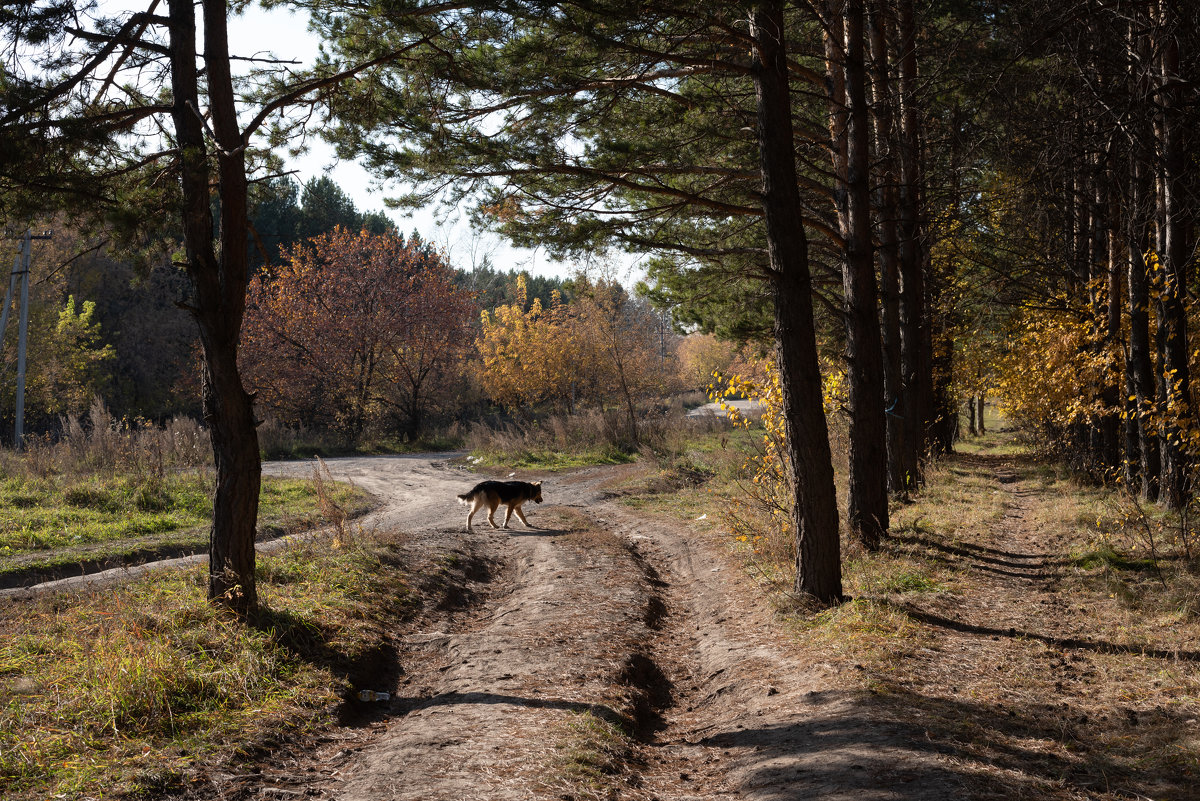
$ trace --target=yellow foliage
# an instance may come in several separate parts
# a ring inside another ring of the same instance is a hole
[[[729,402],[738,397],[755,402],[761,415],[762,437],[756,445],[755,454],[742,464],[744,496],[731,499],[728,523],[736,540],[745,543],[757,553],[778,564],[790,564],[794,556],[795,533],[790,523],[795,494],[788,482],[787,441],[780,373],[774,363],[759,358],[746,365],[748,376],[716,374],[708,389],[709,397],[721,406],[735,426],[751,429],[757,418],[745,414]],[[847,399],[846,371],[825,365],[822,382],[825,413],[829,415],[846,405]]]
[[[568,312],[556,293],[547,311],[536,297],[530,305],[527,300],[527,286],[523,275],[517,278],[516,303],[497,307],[493,315],[482,311],[482,332],[476,343],[482,361],[481,380],[484,390],[496,401],[513,409],[549,401],[569,401],[581,353],[581,345],[576,328],[565,324]]]
[[[1043,309],[1024,309],[1017,318],[1017,330],[1000,362],[998,385],[1003,413],[1009,420],[1037,428],[1049,425],[1061,431],[1072,424],[1104,414],[1108,411],[1100,399],[1100,388],[1116,379],[1114,354],[1093,333],[1094,328],[1081,314]]]
[[[1025,308],[1017,316],[1006,354],[1000,359],[998,387],[1003,415],[1030,430],[1061,434],[1074,424],[1093,423],[1102,416],[1128,417],[1127,403],[1137,400],[1126,390],[1122,344],[1108,339],[1101,313],[1108,303],[1106,282],[1100,279],[1087,288],[1088,304],[1080,300],[1073,306],[1060,297],[1061,310]],[[1145,399],[1139,411],[1144,424],[1177,441],[1193,460],[1200,457],[1200,432],[1179,378],[1166,371],[1166,400],[1157,397]],[[1158,305],[1168,290],[1160,273],[1157,254],[1150,252],[1144,256],[1151,274],[1149,313],[1151,332],[1156,329]],[[1195,375],[1200,351],[1194,351],[1189,369]],[[1194,314],[1188,328],[1195,334],[1198,326]],[[1112,406],[1103,399],[1108,395]]]
[[[631,300],[617,284],[604,282],[593,284],[581,276],[575,279],[576,297],[569,305],[555,292],[547,309],[538,299],[528,302],[525,277],[517,278],[516,302],[482,314],[482,331],[476,342],[481,358],[481,380],[484,391],[494,400],[513,410],[549,403],[571,409],[579,400],[601,404],[614,400],[629,408],[635,400],[662,390],[668,367],[659,350],[657,318]]]
[[[683,338],[678,345],[677,352],[680,379],[687,388],[703,387],[715,373],[727,373],[737,354],[737,347],[734,343],[720,339],[710,334],[693,333]]]

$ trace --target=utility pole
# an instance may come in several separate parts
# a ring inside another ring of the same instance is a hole
[[[21,237],[21,245],[15,258],[3,311],[0,315],[0,343],[2,343],[8,320],[12,300],[18,279],[21,283],[19,303],[17,379],[16,387],[14,441],[14,448],[18,450],[24,449],[24,405],[29,307],[29,282],[32,239],[50,239],[54,233],[48,230],[36,235],[28,228]]]
[[[13,296],[15,292],[22,260],[22,252],[19,250],[15,255],[8,288],[2,313],[0,313],[0,345],[2,345],[10,312]]]
[[[660,309],[660,363],[665,366],[666,352],[666,338],[667,316],[668,312],[666,308]]]

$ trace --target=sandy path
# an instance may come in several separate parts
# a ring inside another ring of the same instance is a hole
[[[1058,589],[1068,557],[1062,552],[1062,542],[1049,540],[1036,523],[1042,506],[1054,503],[1039,487],[1036,479],[1022,479],[1012,465],[992,459],[983,460],[960,456],[960,462],[981,470],[993,471],[998,491],[1003,499],[1003,514],[995,523],[949,549],[963,569],[972,571],[975,591],[949,599],[937,597],[922,606],[914,604],[909,614],[943,628],[952,645],[945,657],[961,662],[962,673],[979,672],[979,664],[992,658],[1003,662],[1008,644],[1002,638],[1017,637],[1054,646],[1077,640],[1083,644],[1094,636],[1087,617],[1068,613]]]
[[[922,627],[923,645],[907,655],[902,666],[882,679],[895,713],[921,721],[949,764],[958,765],[981,799],[1111,800],[1133,798],[1194,800],[1198,795],[1193,763],[1182,757],[1197,739],[1195,665],[1200,659],[1188,643],[1189,627],[1166,624],[1147,606],[1127,605],[1097,574],[1088,575],[1072,555],[1081,552],[1079,516],[1084,509],[1092,520],[1095,508],[1071,497],[1074,488],[1049,480],[1022,457],[955,456],[954,468],[972,473],[978,493],[990,492],[999,503],[996,519],[979,518],[948,535],[912,535],[911,542],[962,577],[961,592],[911,593],[896,603]]]
[[[878,722],[867,699],[841,690],[833,670],[811,669],[793,652],[755,590],[719,548],[671,520],[651,519],[622,506],[600,487],[613,471],[597,469],[546,479],[546,504],[526,511],[536,530],[463,532],[464,511],[453,499],[479,477],[427,456],[328,460],[333,477],[351,479],[386,501],[364,525],[404,529],[410,556],[434,569],[446,556],[487,566],[469,592],[476,602],[455,614],[424,620],[418,630],[397,632],[402,679],[376,722],[335,733],[309,757],[288,765],[265,768],[261,779],[229,795],[275,797],[284,792],[345,801],[487,798],[778,799],[961,799],[957,778],[919,744],[919,732]],[[613,749],[598,760],[587,734],[615,720],[636,733],[634,742],[598,742]],[[270,466],[273,471],[311,471],[306,462]]]

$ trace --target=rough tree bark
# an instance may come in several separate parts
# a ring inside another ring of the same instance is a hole
[[[915,488],[915,476],[906,472],[905,416],[908,412],[903,389],[903,371],[901,353],[900,292],[898,213],[898,175],[894,143],[896,129],[892,107],[892,92],[889,71],[888,47],[890,42],[887,4],[882,0],[873,0],[868,7],[868,23],[871,60],[871,80],[876,158],[879,172],[876,195],[878,225],[884,384],[884,399],[887,431],[888,483],[891,492],[904,497]]]
[[[905,394],[908,401],[905,420],[906,430],[905,471],[919,483],[923,481],[921,462],[926,446],[925,422],[929,418],[933,391],[930,359],[925,344],[927,329],[925,320],[926,306],[921,208],[922,201],[921,118],[916,98],[917,90],[916,24],[913,0],[899,0],[896,5],[898,16],[898,95],[900,102],[900,156],[901,172],[899,188],[900,295],[901,344]]]
[[[1123,290],[1122,283],[1123,263],[1120,239],[1115,222],[1119,209],[1112,188],[1117,179],[1112,169],[1105,171],[1106,208],[1103,245],[1106,261],[1107,287],[1107,302],[1104,308],[1105,343],[1108,354],[1114,358],[1104,391],[1104,400],[1107,412],[1103,421],[1106,465],[1113,474],[1122,467],[1123,435],[1121,418],[1122,400],[1122,374],[1114,355],[1120,352],[1122,338],[1121,311]]]
[[[1179,111],[1186,100],[1184,96],[1185,77],[1181,75],[1180,28],[1184,21],[1175,0],[1159,0],[1156,11],[1158,66],[1159,111],[1155,116],[1155,132],[1161,160],[1159,168],[1158,255],[1164,291],[1160,305],[1160,360],[1163,365],[1165,436],[1162,443],[1163,456],[1161,493],[1169,508],[1180,509],[1188,502],[1188,452],[1181,439],[1193,426],[1188,352],[1187,311],[1184,299],[1189,278],[1187,268],[1192,255],[1192,236],[1186,206],[1184,181],[1189,159],[1184,143]]]
[[[216,471],[213,522],[210,535],[210,561],[209,598],[244,614],[257,607],[254,542],[258,510],[261,469],[252,398],[243,388],[236,361],[247,286],[247,194],[243,138],[238,123],[230,68],[225,0],[201,0],[204,19],[204,61],[220,210],[219,238],[212,214],[210,162],[200,110],[196,44],[196,20],[192,0],[169,0],[173,119],[179,150],[186,266],[194,291],[193,315],[198,324],[204,362],[202,394],[205,419],[210,431]]]
[[[879,468],[887,463],[887,438],[884,408],[883,365],[871,224],[869,118],[867,107],[863,0],[828,0],[827,5],[826,51],[835,180],[834,193],[845,251],[842,267],[850,423],[849,440],[849,525],[851,533],[868,549],[877,549],[888,528],[887,472]]]
[[[789,452],[787,463],[795,501],[790,518],[797,536],[796,590],[823,604],[832,605],[842,600],[838,514],[816,348],[808,250],[797,183],[782,0],[755,5],[750,14],[750,30],[755,43],[753,71],[757,103],[757,127],[763,188],[763,200],[775,311],[774,331]]]
[[[1135,397],[1140,459],[1141,495],[1148,500],[1157,500],[1161,462],[1157,426],[1154,420],[1156,385],[1152,360],[1149,326],[1150,293],[1149,288],[1149,271],[1144,256],[1148,244],[1142,206],[1144,196],[1141,169],[1136,169],[1131,181],[1131,205],[1128,215],[1128,243],[1129,367],[1128,371],[1132,379],[1132,393]]]

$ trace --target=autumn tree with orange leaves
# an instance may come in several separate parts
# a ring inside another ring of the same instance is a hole
[[[571,322],[569,306],[555,293],[550,304],[544,307],[539,298],[529,302],[525,276],[518,276],[513,303],[499,306],[492,312],[483,311],[481,332],[476,342],[481,361],[480,378],[484,392],[496,402],[514,411],[542,404],[548,404],[570,411],[578,398],[585,357],[578,330]]]
[[[439,255],[416,238],[408,240],[397,234],[354,233],[341,227],[285,251],[283,262],[251,281],[241,358],[250,384],[258,393],[258,403],[286,422],[332,427],[352,436],[395,419],[407,435],[417,436],[429,413],[447,402],[462,374],[463,361],[471,342],[470,322],[474,309],[470,296],[453,284],[451,269]]]
[[[667,377],[674,372],[673,356],[669,370],[660,349],[659,321],[647,305],[630,296],[617,282],[576,277],[572,282],[575,298],[567,304],[556,293],[546,307],[536,298],[529,302],[525,277],[518,277],[514,302],[483,313],[481,334],[475,342],[481,359],[481,385],[488,397],[518,414],[541,405],[571,411],[579,403],[603,406],[613,404],[625,411],[629,444],[638,444],[638,401],[665,392],[671,383]]]

